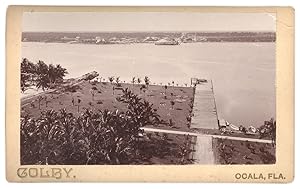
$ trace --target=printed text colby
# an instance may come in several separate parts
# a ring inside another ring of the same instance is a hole
[[[18,177],[23,178],[53,178],[57,179],[66,178],[71,178],[71,172],[74,170],[71,168],[19,168],[17,171],[17,173]],[[72,177],[75,178],[75,176]]]

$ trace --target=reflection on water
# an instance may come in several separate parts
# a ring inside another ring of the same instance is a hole
[[[22,57],[25,57],[32,61],[42,60],[47,63],[60,64],[69,71],[68,77],[77,77],[91,71],[95,71],[99,72],[101,76],[107,79],[108,76],[120,76],[122,80],[129,82],[133,76],[140,77],[149,76],[152,83],[166,83],[174,81],[181,85],[189,83],[191,77],[208,78],[213,80],[219,118],[223,118],[234,124],[238,125],[242,124],[246,126],[252,125],[257,126],[261,125],[265,120],[275,116],[275,43],[201,43],[185,44],[174,46],[157,46],[153,44],[108,45],[63,44],[51,43],[35,43],[27,42],[22,44]]]

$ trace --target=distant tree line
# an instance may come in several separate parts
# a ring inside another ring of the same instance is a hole
[[[23,92],[32,86],[37,86],[35,87],[40,88],[43,90],[54,87],[56,84],[62,82],[65,75],[68,73],[66,69],[60,66],[59,64],[55,66],[55,65],[51,64],[47,65],[47,64],[40,60],[36,63],[31,62],[27,59],[23,57],[21,64],[21,77],[20,81],[21,87],[21,91]]]

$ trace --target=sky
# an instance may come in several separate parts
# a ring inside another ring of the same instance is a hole
[[[60,32],[70,32],[74,31],[91,32],[128,31],[135,31],[139,32],[146,31],[157,31],[161,32],[166,31],[243,31],[275,31],[276,25],[276,17],[274,14],[266,13],[203,13],[169,12],[100,12],[48,12],[27,12],[23,14],[23,31],[32,31],[39,32],[43,31]]]

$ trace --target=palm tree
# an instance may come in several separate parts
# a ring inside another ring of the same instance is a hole
[[[141,83],[141,79],[139,77],[137,80],[138,85],[139,84]]]
[[[174,83],[176,82],[172,81],[172,84],[174,88]]]
[[[28,60],[27,58],[23,58],[21,64],[21,73],[34,74],[36,73],[36,65]]]
[[[112,76],[110,77],[108,77],[109,82],[112,84],[114,80],[114,77]]]
[[[52,87],[55,82],[56,78],[56,73],[55,66],[52,64],[51,63],[48,67],[48,75],[50,83],[49,86],[50,84],[50,89]]]
[[[270,126],[270,136],[272,141],[272,145],[275,146],[276,144],[276,119],[275,121],[272,117],[270,121],[269,120]]]
[[[116,80],[115,80],[117,84],[117,87],[119,85],[120,81],[120,77],[116,77]]]
[[[43,91],[48,88],[49,88],[49,85],[50,81],[48,73],[49,73],[48,65],[44,63],[45,62],[39,60],[36,66],[37,79],[36,80],[36,87],[38,88],[42,88]]]
[[[39,75],[43,75],[48,74],[48,65],[43,62],[44,61],[39,60],[37,64],[36,65],[36,73]]]
[[[144,79],[145,83],[145,84],[147,87],[147,89],[150,83],[150,78],[147,76],[146,75]]]
[[[28,59],[24,58],[23,57],[21,64],[21,89],[23,93],[27,88],[28,87],[32,84],[35,79],[36,73],[36,68],[35,64],[29,61]]]
[[[133,85],[133,87],[136,80],[136,77],[133,77],[131,82]]]
[[[64,68],[59,65],[53,66],[55,65],[51,64],[49,66],[42,61],[40,59],[36,65],[30,62],[27,59],[23,59],[23,60],[21,64],[21,89],[24,90],[27,86],[27,82],[30,78],[32,83],[34,81],[37,88],[42,88],[43,91],[48,88],[52,88],[54,84],[62,81],[64,76],[68,73],[65,68]]]
[[[43,88],[42,89],[44,92],[46,88],[47,89],[50,87],[49,84],[50,83],[49,78],[45,75],[42,75],[38,76],[36,83],[36,86],[39,90],[39,88]]]
[[[48,75],[50,83],[50,87],[52,87],[56,82],[60,82],[62,81],[64,76],[68,73],[65,68],[62,68],[59,64],[55,66],[51,64],[48,67]]]
[[[275,121],[272,117],[270,120],[271,121],[266,121],[265,120],[264,125],[260,126],[259,130],[258,128],[260,134],[260,138],[269,137],[272,141],[272,145],[275,146],[276,138],[276,119]]]

